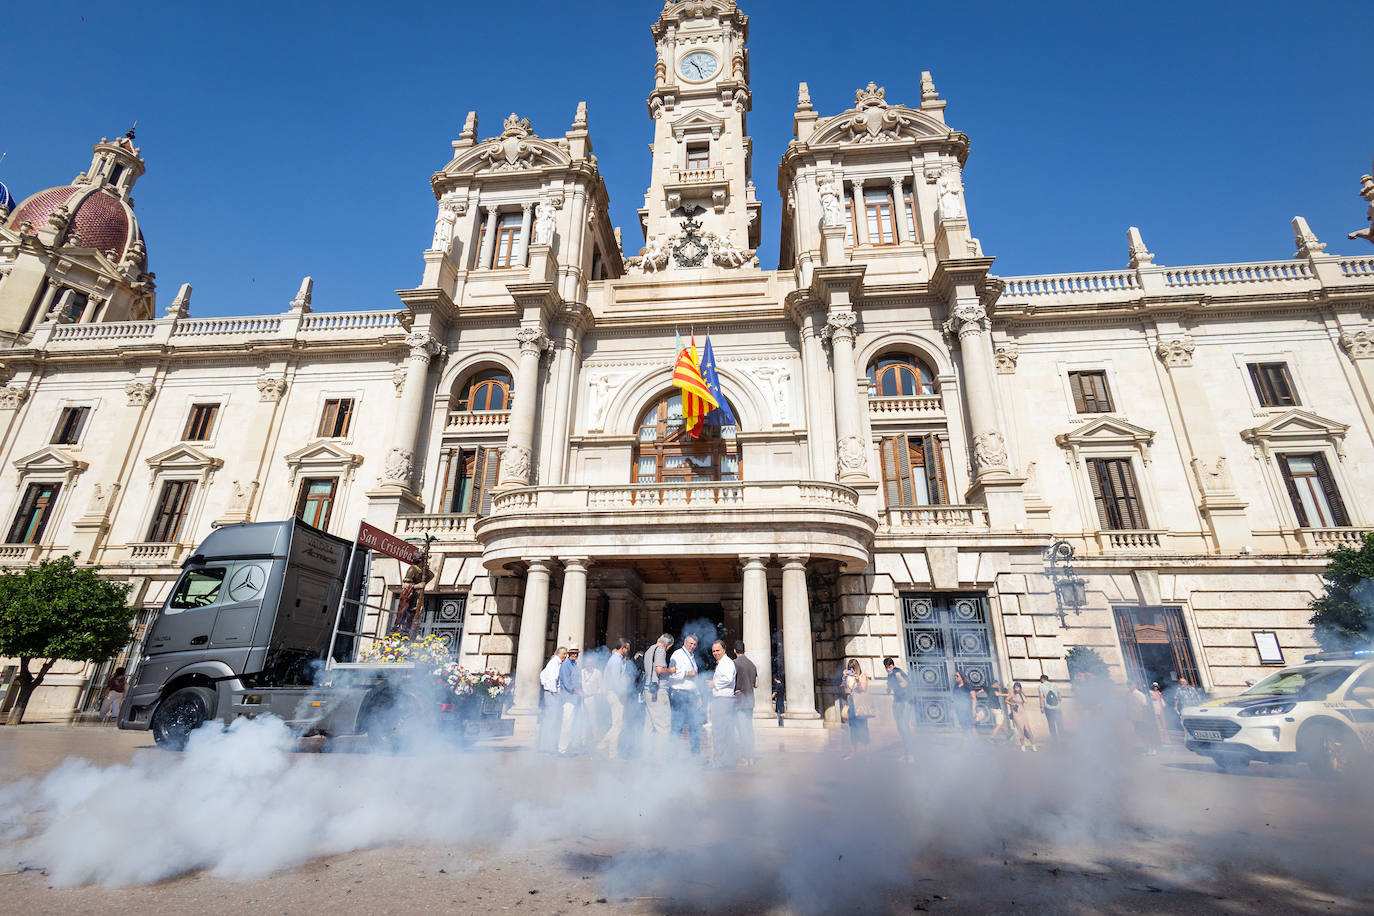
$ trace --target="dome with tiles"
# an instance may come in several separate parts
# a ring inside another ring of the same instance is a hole
[[[93,249],[105,255],[117,263],[131,246],[142,237],[133,213],[127,202],[108,189],[77,185],[46,189],[26,199],[9,217],[9,229],[19,232],[23,223],[30,223],[32,233],[47,226],[50,217],[65,205],[71,216],[64,232],[58,243],[67,247]],[[140,252],[139,264],[146,269],[146,254]]]

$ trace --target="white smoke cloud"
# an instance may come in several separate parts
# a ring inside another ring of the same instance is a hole
[[[1205,882],[1241,870],[1270,870],[1353,887],[1365,881],[1371,838],[1297,844],[1276,831],[1219,840],[1201,812],[1205,804],[1229,818],[1246,807],[1247,778],[1163,774],[1114,729],[1079,737],[1074,751],[1031,754],[927,735],[916,765],[902,765],[880,755],[845,762],[832,752],[768,754],[762,766],[733,773],[706,772],[690,758],[669,763],[562,760],[520,751],[481,749],[461,754],[445,743],[420,743],[401,756],[296,753],[294,738],[280,720],[265,718],[197,731],[184,753],[140,752],[129,765],[102,767],[69,759],[40,781],[0,786],[0,857],[44,864],[56,886],[145,884],[200,870],[231,879],[257,879],[321,857],[383,846],[438,846],[469,853],[495,845],[511,854],[556,845],[600,844],[595,877],[608,897],[661,897],[680,909],[787,907],[802,914],[873,910],[918,886],[917,864],[938,875],[941,862],[1028,861],[1034,855],[1137,861],[1150,854],[1177,881]],[[1354,796],[1359,803],[1374,802],[1367,780]],[[1210,844],[1205,850],[1188,846],[1190,830]],[[1037,893],[1026,887],[1019,900],[1030,905]],[[765,750],[778,740],[759,732]],[[1294,780],[1302,790],[1323,784]]]

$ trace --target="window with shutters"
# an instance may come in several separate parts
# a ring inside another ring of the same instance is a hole
[[[208,441],[211,437],[220,404],[193,404],[183,436],[183,441]]]
[[[500,449],[492,445],[451,450],[446,456],[445,485],[442,497],[443,511],[454,514],[485,515],[490,512],[491,502],[500,473]]]
[[[705,425],[699,438],[693,438],[684,426],[681,393],[663,395],[641,415],[631,475],[633,483],[685,483],[709,481],[742,481],[742,459],[735,426],[718,427]]]
[[[81,435],[84,430],[90,407],[85,406],[63,407],[51,443],[61,445],[75,445],[79,443]]]
[[[473,375],[461,387],[456,410],[464,412],[506,411],[511,408],[512,379],[509,373],[503,370],[484,370]]]
[[[35,544],[39,543],[50,519],[62,485],[56,482],[35,482],[28,485],[8,535],[7,544]]]
[[[1099,523],[1102,530],[1126,530],[1147,529],[1147,525],[1140,496],[1140,491],[1130,458],[1088,458],[1087,466]]]
[[[870,189],[863,192],[868,245],[892,245],[896,244],[893,198],[890,189]]]
[[[327,530],[331,518],[339,481],[337,477],[329,478],[308,478],[303,481],[298,499],[295,515],[307,524],[322,530]]]
[[[1076,411],[1080,414],[1099,413],[1107,413],[1113,411],[1106,371],[1076,371],[1068,373]]]
[[[900,435],[881,439],[880,445],[885,501],[889,508],[949,504],[948,487],[941,444],[935,435]]]
[[[146,541],[150,543],[177,543],[184,521],[189,509],[191,496],[194,490],[195,482],[190,480],[170,480],[163,483]]]
[[[905,397],[935,395],[939,392],[934,375],[929,366],[914,356],[907,354],[887,354],[876,359],[868,368],[868,394],[870,398],[887,397]]]
[[[1280,362],[1248,363],[1249,372],[1261,407],[1282,407],[1295,406],[1299,403],[1290,373],[1286,363]]]
[[[1290,497],[1300,527],[1313,528],[1345,527],[1351,524],[1326,456],[1319,452],[1307,454],[1281,454],[1276,456],[1279,468]]]
[[[326,400],[322,413],[318,435],[322,438],[347,438],[351,427],[351,423],[355,405],[354,399],[348,398],[332,398]]]

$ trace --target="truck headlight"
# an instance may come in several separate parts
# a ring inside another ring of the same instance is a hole
[[[1241,717],[1254,717],[1278,715],[1282,715],[1292,711],[1296,705],[1295,701],[1273,703],[1252,707],[1239,711],[1237,715]]]

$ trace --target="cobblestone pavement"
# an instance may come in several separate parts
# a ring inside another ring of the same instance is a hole
[[[772,732],[762,735],[760,765],[731,772],[704,772],[680,798],[669,786],[655,809],[663,824],[643,836],[590,821],[585,831],[561,826],[548,838],[521,832],[519,844],[478,838],[459,844],[389,845],[325,856],[256,880],[230,880],[202,871],[136,887],[53,887],[41,861],[26,862],[22,842],[0,843],[0,896],[11,913],[410,913],[424,911],[467,913],[789,913],[796,912],[941,913],[1365,913],[1374,908],[1374,833],[1370,787],[1320,783],[1296,768],[1254,766],[1243,776],[1220,774],[1206,761],[1176,749],[1130,763],[1140,769],[1132,790],[1158,794],[1131,806],[1125,827],[1095,841],[1091,831],[1060,841],[1055,801],[1043,806],[1044,829],[998,831],[997,810],[971,800],[966,810],[936,796],[921,804],[923,764],[898,765],[882,739],[869,759],[842,761],[838,731],[799,735]],[[99,727],[0,727],[0,785],[43,776],[69,755],[112,766],[159,754],[146,735]],[[534,757],[499,741],[453,758],[454,779],[467,767],[481,767],[510,796],[556,799],[611,773],[638,787],[651,763]],[[930,834],[901,864],[897,874],[872,875],[863,863],[883,850],[864,838],[884,835],[883,787],[902,781],[916,790],[914,825]],[[758,850],[804,850],[840,848],[839,856],[805,860],[809,879],[845,903],[821,905],[761,873],[752,885],[729,867],[733,858],[763,873],[780,862]],[[1007,779],[1053,779],[1062,757],[978,748]],[[725,822],[723,833],[677,836],[670,825],[686,805],[696,817]],[[933,759],[948,760],[971,752],[959,742],[939,738],[926,746]],[[791,816],[761,827],[759,798]],[[322,760],[329,766],[356,767],[361,755],[341,752]],[[0,837],[23,825],[0,823]],[[637,861],[645,868],[626,873],[625,863]],[[414,763],[400,756],[396,764],[404,772]],[[855,799],[852,811],[833,799]],[[305,749],[296,758],[321,760]]]

